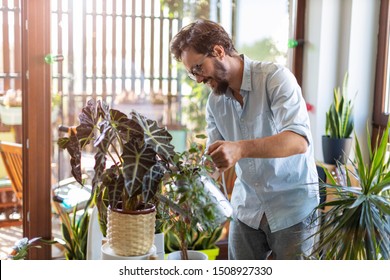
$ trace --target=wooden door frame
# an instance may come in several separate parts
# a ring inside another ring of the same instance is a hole
[[[293,72],[296,78],[299,85],[302,86],[303,74],[303,61],[305,41],[305,31],[306,9],[306,0],[297,0],[297,4],[295,14],[296,12],[296,19],[297,19],[295,28],[294,33],[294,38],[298,41],[298,45],[293,52]]]
[[[377,56],[376,65],[375,88],[374,97],[373,120],[372,145],[375,144],[378,136],[381,137],[381,135],[386,126],[389,116],[390,115],[385,114],[385,102],[387,82],[388,72],[388,65],[387,65],[390,47],[389,46],[390,17],[390,0],[381,0],[380,7],[378,38]]]
[[[22,0],[22,78],[23,100],[22,120],[23,132],[22,138],[23,150],[23,236],[28,238],[41,237],[51,240],[51,123],[51,111],[50,66],[44,62],[44,56],[50,52],[50,0]],[[39,249],[33,249],[29,251],[28,259],[51,259],[51,246],[43,246]]]

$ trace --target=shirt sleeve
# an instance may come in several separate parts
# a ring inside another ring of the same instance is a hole
[[[213,112],[212,111],[210,104],[212,101],[213,93],[211,93],[206,106],[206,120],[207,124],[206,131],[208,138],[207,137],[206,149],[207,149],[209,145],[218,140],[223,140],[223,137],[220,132],[216,124]]]
[[[286,68],[279,68],[274,72],[273,72],[267,80],[267,91],[270,108],[272,112],[276,128],[277,128],[278,132],[291,131],[303,136],[307,141],[309,145],[311,141],[310,122],[305,102],[302,95],[300,86],[298,84],[293,74]]]

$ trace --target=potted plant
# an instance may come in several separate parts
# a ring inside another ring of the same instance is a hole
[[[188,250],[195,250],[204,253],[208,256],[207,260],[214,260],[218,257],[219,253],[219,248],[216,244],[220,239],[222,235],[223,226],[219,226],[208,230],[201,230],[194,228],[189,232],[188,237],[187,246]],[[165,246],[165,252],[169,253],[177,251],[180,251],[180,247],[181,241],[177,233],[171,230],[168,226],[165,231],[165,240],[164,238]]]
[[[12,252],[9,254],[8,259],[13,260],[23,260],[27,258],[28,252],[31,248],[42,248],[41,244],[50,245],[56,244],[60,242],[56,239],[52,240],[48,240],[44,239],[41,237],[37,237],[30,239],[29,240],[26,236],[16,242],[12,249]]]
[[[343,164],[347,162],[352,144],[352,140],[351,135],[354,127],[353,114],[353,104],[351,100],[348,100],[347,92],[348,78],[348,73],[345,73],[342,88],[340,91],[340,87],[334,88],[333,101],[326,115],[326,123],[325,134],[322,138],[322,142],[324,162],[328,164],[336,164],[337,160]]]
[[[356,156],[352,171],[348,170],[347,166],[339,164],[337,168],[337,176],[336,180],[325,167],[324,170],[330,183],[321,183],[327,188],[327,192],[333,195],[334,199],[326,202],[318,207],[331,206],[328,211],[322,213],[320,229],[315,234],[319,240],[311,257],[326,259],[390,259],[390,159],[386,154],[390,125],[390,120],[380,140],[376,142],[373,150],[368,136],[369,164],[364,163],[361,147],[355,134],[355,152]],[[351,186],[351,176],[355,177],[360,184],[357,186]]]
[[[104,101],[89,100],[79,116],[80,123],[76,128],[76,132],[67,137],[60,138],[58,142],[61,148],[65,149],[69,152],[71,159],[72,174],[79,183],[83,184],[81,177],[81,151],[89,148],[95,155],[94,177],[92,179],[92,190],[93,198],[98,209],[102,232],[107,238],[110,248],[118,255],[125,256],[146,254],[153,245],[155,226],[155,210],[156,195],[159,191],[163,176],[169,168],[169,164],[173,162],[174,148],[170,143],[172,138],[166,129],[158,126],[156,121],[151,120],[134,111],[129,116],[117,110],[111,109]]]
[[[178,251],[174,253],[184,260],[191,259],[196,252],[189,250],[195,232],[202,233],[217,233],[222,223],[228,219],[231,215],[231,209],[224,199],[218,198],[214,191],[219,192],[218,183],[209,175],[212,171],[212,167],[204,162],[211,162],[211,158],[204,154],[204,147],[196,143],[192,143],[188,150],[177,154],[174,159],[175,164],[175,168],[166,182],[161,201],[166,204],[170,213],[170,218],[166,221],[165,228],[166,236],[173,236],[177,237],[176,243]],[[204,254],[200,253],[205,258]]]
[[[83,209],[78,209],[77,205],[73,207],[72,213],[59,209],[62,201],[58,196],[54,196],[53,199],[54,203],[57,208],[57,211],[61,220],[61,229],[63,240],[59,243],[64,247],[65,251],[64,255],[66,260],[87,260],[88,228],[90,220],[90,214],[88,210],[92,201],[88,201]],[[78,211],[82,212],[78,216]]]

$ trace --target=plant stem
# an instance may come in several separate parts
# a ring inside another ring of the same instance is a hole
[[[115,153],[121,164],[123,163],[123,159],[122,158],[119,154],[118,150],[116,149],[115,144],[114,146],[111,142],[111,147],[112,147]],[[108,152],[108,153],[115,164],[116,164],[116,160],[115,160],[110,152]],[[119,138],[120,140],[120,137],[116,137]]]
[[[180,231],[180,236],[181,242],[180,247],[182,260],[188,260],[188,254],[186,238],[185,228],[182,228]]]

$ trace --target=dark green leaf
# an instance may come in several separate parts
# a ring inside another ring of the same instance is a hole
[[[125,187],[129,196],[132,197],[142,193],[142,185],[143,179],[146,173],[156,162],[156,152],[150,147],[145,145],[145,143],[138,140],[134,138],[124,145],[124,148],[122,156],[123,160],[123,172],[125,180]]]

